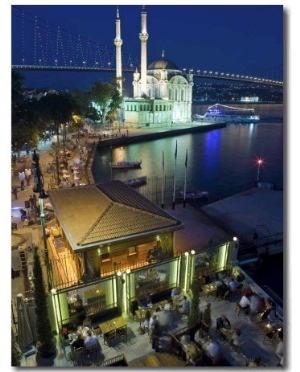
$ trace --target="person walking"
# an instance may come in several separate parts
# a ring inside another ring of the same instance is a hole
[[[159,342],[161,331],[160,326],[158,321],[156,321],[153,326],[152,331],[151,329],[152,339],[152,349],[155,349],[156,352],[159,352]]]

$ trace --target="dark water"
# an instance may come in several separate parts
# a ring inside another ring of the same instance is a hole
[[[283,110],[282,105],[255,105],[255,110],[261,117],[261,122],[257,124],[229,124],[226,128],[214,130],[204,133],[197,133],[161,139],[112,149],[112,161],[129,160],[142,160],[142,168],[133,170],[113,170],[113,179],[125,180],[142,176],[155,177],[160,177],[162,173],[162,151],[164,155],[165,174],[171,176],[176,172],[176,189],[183,189],[185,176],[185,166],[186,150],[188,150],[188,162],[186,178],[187,182],[187,190],[207,190],[212,197],[235,192],[238,187],[256,180],[258,170],[256,160],[261,157],[264,162],[260,169],[260,180],[272,182],[279,188],[283,188]],[[105,182],[111,180],[111,171],[109,165],[111,158],[111,149],[99,149],[94,161],[93,171],[95,182]],[[204,113],[206,106],[194,106],[194,113]],[[176,165],[175,170],[175,146],[176,140],[178,147]]]
[[[211,131],[206,133],[190,134],[126,146],[112,149],[112,155],[109,149],[99,149],[95,158],[93,170],[95,182],[105,182],[111,180],[111,171],[109,165],[112,156],[113,161],[142,159],[142,169],[121,171],[122,170],[113,171],[113,179],[125,180],[146,175],[150,178],[161,177],[162,171],[162,152],[164,151],[165,174],[170,176],[174,175],[175,163],[174,156],[176,139],[178,147],[176,166],[176,186],[178,190],[183,189],[185,174],[185,165],[186,149],[188,149],[187,184],[187,190],[207,190],[211,198],[234,194],[239,187],[255,181],[257,177],[257,169],[256,159],[261,158],[265,161],[260,169],[260,181],[273,182],[279,189],[284,187],[284,169],[283,146],[284,142],[283,105],[244,105],[244,107],[253,107],[256,114],[260,115],[261,121],[257,124],[230,124],[225,128]],[[271,288],[270,297],[274,292],[279,298],[283,298],[283,254],[266,258],[261,269],[246,268],[257,283],[264,288]],[[193,107],[193,113],[203,114],[208,105],[198,105]]]

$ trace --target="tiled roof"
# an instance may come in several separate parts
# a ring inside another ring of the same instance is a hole
[[[111,241],[125,237],[145,234],[167,228],[176,229],[182,227],[181,222],[175,219],[129,186],[120,181],[113,181],[105,184],[92,185],[62,189],[58,189],[49,191],[51,202],[57,217],[68,238],[70,243],[74,249],[103,242]]]

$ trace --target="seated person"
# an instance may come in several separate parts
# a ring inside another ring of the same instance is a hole
[[[274,306],[270,308],[269,311],[268,316],[267,314],[267,319],[271,322],[277,319],[276,307]]]
[[[195,343],[191,342],[191,344],[190,342],[185,350],[186,356],[186,360],[189,361],[194,364],[199,357],[201,356],[201,352],[200,350]]]
[[[230,345],[232,346],[234,350],[240,351],[241,343],[241,333],[240,329],[236,329],[230,341]]]
[[[207,335],[207,333],[200,327],[196,332],[194,336],[194,341],[199,344],[201,340],[205,338]]]
[[[216,319],[216,329],[219,330],[221,328],[230,329],[231,327],[230,321],[227,318],[223,313],[222,316]]]
[[[249,367],[259,367],[263,364],[261,364],[261,359],[262,358],[259,357],[255,358],[256,359],[250,361],[247,365]]]
[[[221,284],[218,285],[216,291],[216,297],[219,298],[223,298],[225,294],[228,290],[228,288],[226,284],[222,281],[221,280]]]
[[[174,287],[176,288],[173,288],[171,292],[171,296],[176,296],[181,294],[181,289],[178,287]]]
[[[92,322],[90,318],[85,318],[83,322],[83,325],[81,326],[85,327],[92,328]]]
[[[183,315],[189,315],[190,313],[190,302],[185,295],[184,297],[183,295],[183,300],[180,302],[181,312]]]
[[[254,294],[250,297],[250,310],[251,314],[258,314],[261,310],[262,312],[261,303],[261,299],[256,293],[252,293]]]
[[[62,333],[62,335],[64,339],[68,339],[68,327],[67,326],[63,326],[61,331]]]
[[[85,347],[88,348],[95,345],[95,344],[98,345],[99,343],[97,337],[93,334],[91,330],[88,330],[86,339],[84,341]]]
[[[72,342],[72,348],[77,349],[83,347],[84,347],[84,340],[81,333],[78,333],[77,338],[76,340]]]
[[[169,301],[164,305],[164,310],[172,310],[173,308],[173,303],[172,299],[167,300]]]
[[[229,288],[231,292],[233,292],[240,287],[241,287],[241,283],[236,280],[232,277],[229,283],[228,284],[228,288]]]
[[[247,296],[245,297],[250,298],[252,296],[253,292],[251,289],[251,288],[248,287],[244,289],[243,292],[243,296]]]
[[[191,342],[190,335],[188,335],[184,334],[183,336],[182,334],[180,341],[184,348],[187,349],[189,346]]]
[[[220,360],[222,356],[222,349],[220,344],[218,341],[214,340],[211,339],[206,349],[207,355],[212,359],[213,365],[217,365]]]
[[[242,308],[245,309],[249,309],[250,307],[250,301],[248,297],[247,296],[243,295],[239,303]]]

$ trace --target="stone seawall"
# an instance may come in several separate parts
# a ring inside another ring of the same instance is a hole
[[[113,146],[113,147],[126,145],[141,142],[149,141],[164,138],[187,134],[192,133],[206,132],[212,130],[226,127],[226,123],[217,123],[219,124],[195,125],[187,127],[182,127],[174,129],[170,129],[162,131],[149,130],[149,133],[145,133],[148,129],[143,129],[139,135],[138,129],[133,132],[135,133],[124,137],[118,137],[110,139],[99,140],[98,144],[98,148],[104,147],[108,147]]]

